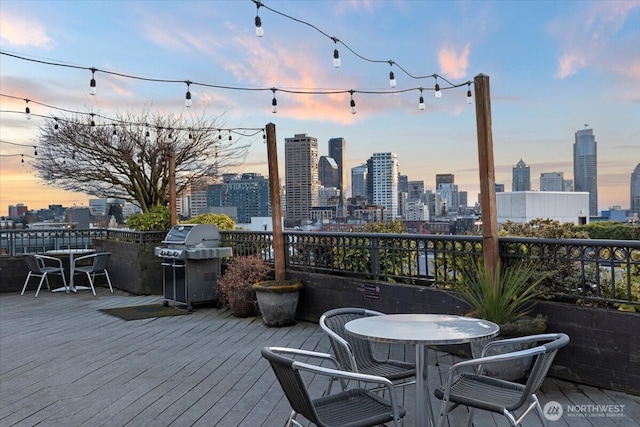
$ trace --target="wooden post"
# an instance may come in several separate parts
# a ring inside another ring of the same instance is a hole
[[[173,149],[169,149],[168,156],[169,178],[169,204],[170,222],[170,226],[172,227],[177,224],[177,211],[176,207],[177,203],[176,188],[176,164],[175,153]]]
[[[280,196],[280,184],[278,168],[276,135],[275,124],[270,123],[266,125],[266,136],[268,163],[269,179],[270,197],[272,214],[273,242],[275,273],[275,280],[285,280],[285,256],[284,239],[282,225],[281,203]]]
[[[474,79],[475,100],[476,106],[477,134],[480,186],[480,199],[482,218],[484,266],[487,272],[494,275],[499,258],[499,253],[495,181],[491,112],[489,75],[479,74]]]

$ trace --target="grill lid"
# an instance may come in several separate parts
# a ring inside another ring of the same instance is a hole
[[[162,242],[163,244],[176,245],[210,247],[217,247],[219,244],[220,235],[217,226],[213,224],[179,224],[172,227]]]

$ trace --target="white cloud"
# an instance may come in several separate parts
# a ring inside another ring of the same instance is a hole
[[[51,49],[54,44],[53,39],[47,35],[46,29],[44,25],[30,17],[21,15],[11,11],[3,11],[0,15],[0,39],[3,44],[6,43],[12,46],[22,47],[33,46],[46,49]]]

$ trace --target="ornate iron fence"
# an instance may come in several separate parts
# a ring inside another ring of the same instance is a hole
[[[285,231],[285,263],[288,268],[320,273],[427,286],[444,286],[458,282],[461,267],[467,263],[480,261],[482,257],[482,238],[478,236],[319,232]],[[504,263],[523,259],[537,263],[541,274],[545,275],[544,283],[552,299],[593,301],[613,306],[629,306],[640,311],[640,241],[631,241],[588,239],[550,239],[503,237],[499,239],[500,254]],[[91,247],[94,237],[143,243],[161,243],[167,232],[140,232],[105,229],[52,229],[48,230],[0,230],[0,255],[13,256],[31,252],[43,252],[54,249]],[[233,246],[235,256],[256,255],[271,263],[274,257],[271,232],[221,231],[221,246]]]

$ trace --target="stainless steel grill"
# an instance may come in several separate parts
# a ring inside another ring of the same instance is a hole
[[[163,279],[164,305],[169,305],[170,301],[175,305],[185,305],[189,311],[193,311],[193,304],[200,303],[218,303],[220,296],[218,281],[220,273],[221,258],[232,257],[232,247],[219,247],[220,236],[217,226],[210,224],[181,224],[173,227],[162,242],[165,246],[156,247],[154,252],[157,257],[163,258]]]

